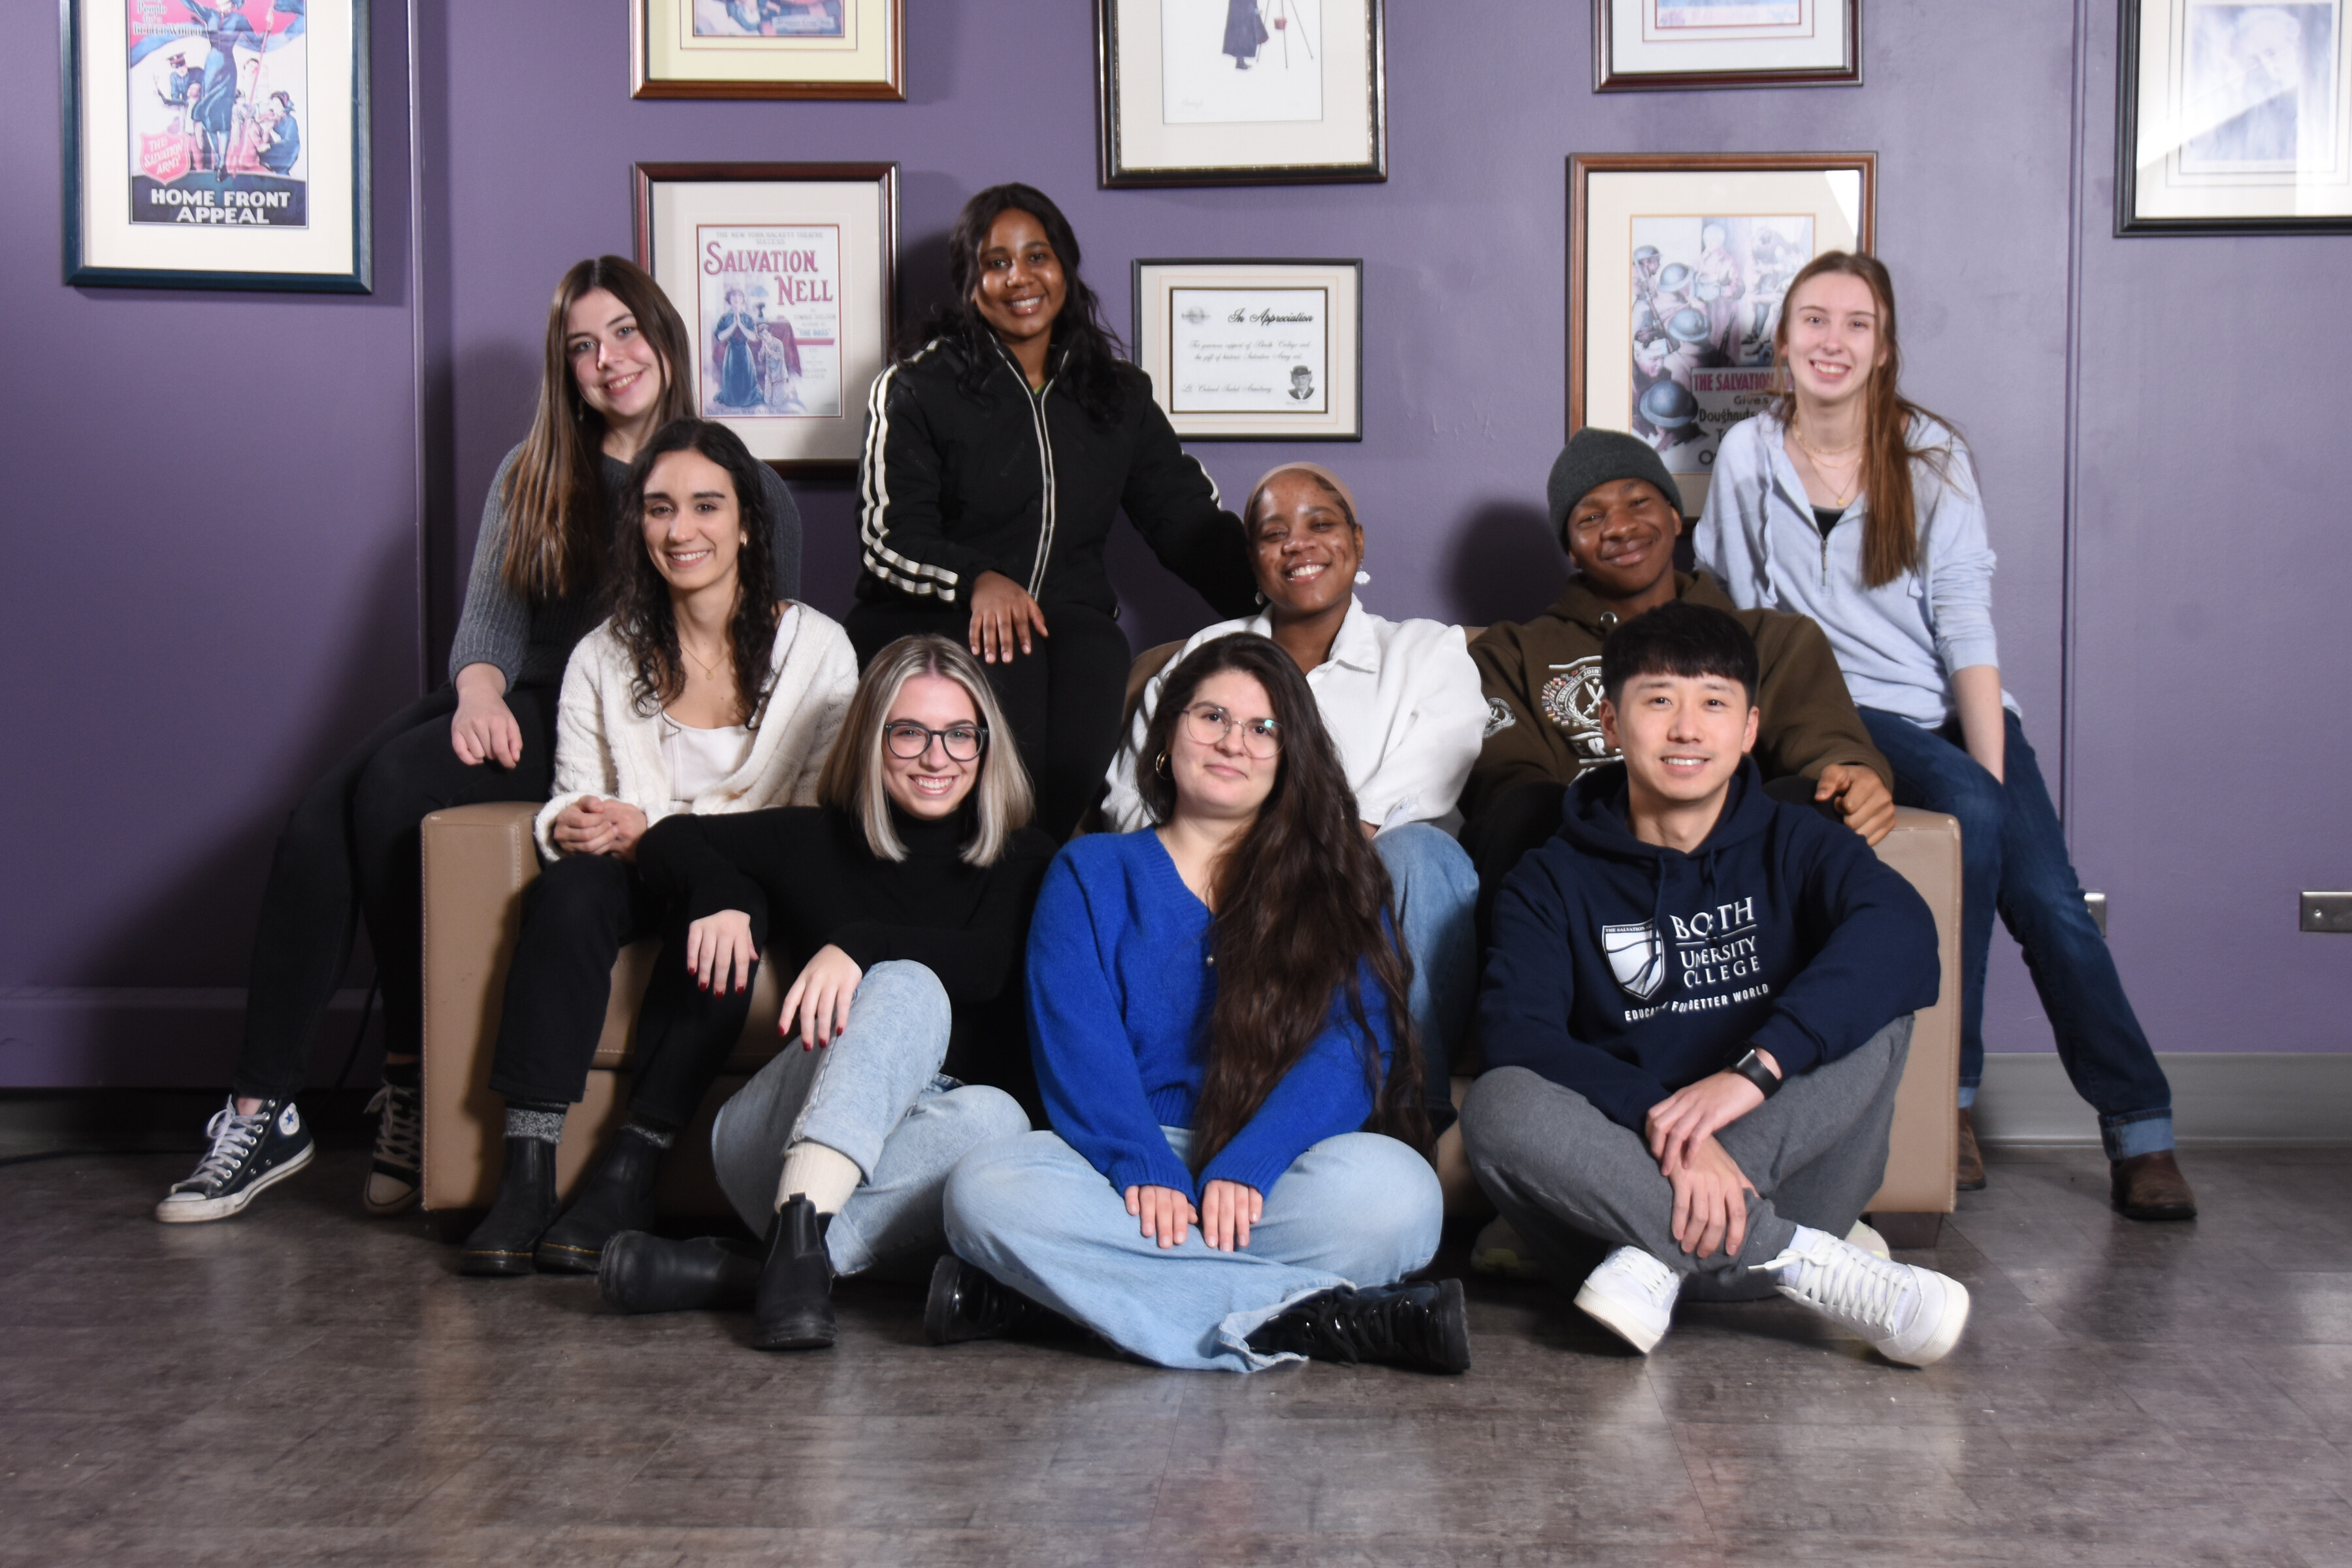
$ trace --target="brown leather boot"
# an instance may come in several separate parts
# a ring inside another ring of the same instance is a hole
[[[1982,1191],[1987,1184],[1985,1168],[1969,1109],[1962,1108],[1958,1110],[1958,1154],[1956,1165],[1956,1187],[1961,1191]]]
[[[2128,1218],[2145,1221],[2187,1220],[2196,1218],[2197,1209],[2192,1190],[2179,1167],[2173,1152],[2168,1150],[2132,1157],[2111,1163],[2113,1206]]]

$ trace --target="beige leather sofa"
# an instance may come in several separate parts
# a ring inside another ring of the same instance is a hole
[[[502,1104],[488,1086],[490,1053],[525,888],[541,869],[531,837],[532,805],[496,803],[431,814],[424,822],[424,1209],[447,1213],[488,1206],[502,1159]],[[1946,984],[1942,1001],[1918,1017],[1898,1100],[1885,1182],[1871,1205],[1874,1222],[1895,1246],[1929,1246],[1942,1215],[1953,1210],[1958,1038],[1957,988],[1960,867],[1958,825],[1948,816],[1905,809],[1878,852],[1918,888],[1936,915]],[[570,1116],[558,1158],[558,1184],[567,1194],[592,1153],[618,1125],[636,1010],[657,946],[643,942],[625,951],[615,966],[613,995],[583,1104]],[[718,1106],[776,1049],[781,989],[772,966],[762,963],[746,1029],[727,1068],[667,1165],[656,1198],[671,1212],[713,1215],[727,1212],[709,1164],[709,1126]],[[1181,646],[1171,643],[1149,650],[1134,661],[1128,691],[1130,711],[1144,684]]]

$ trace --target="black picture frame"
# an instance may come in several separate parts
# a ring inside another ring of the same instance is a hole
[[[352,33],[352,251],[348,268],[338,271],[278,271],[193,267],[184,268],[100,265],[89,259],[81,171],[85,141],[82,40],[84,15],[101,7],[101,0],[58,0],[61,64],[63,281],[73,287],[364,294],[373,293],[372,150],[370,129],[370,0],[349,0]]]
[[[2352,233],[2352,212],[2310,216],[2240,214],[2205,216],[2144,216],[2139,212],[2139,145],[2143,96],[2141,76],[2143,53],[2144,0],[2123,0],[2118,9],[2117,109],[2116,141],[2116,237],[2339,235]],[[2168,6],[2179,0],[2156,0],[2158,6]],[[2352,113],[2352,106],[2338,105],[2338,113]],[[2338,26],[2352,17],[2338,12]]]
[[[1863,86],[1861,0],[1822,0],[1824,5],[1843,9],[1846,45],[1843,62],[1836,67],[1782,68],[1628,72],[1616,68],[1611,0],[1593,0],[1594,91],[1607,93],[1814,86]]]
[[[1361,442],[1364,438],[1364,264],[1361,258],[1264,257],[1137,258],[1130,266],[1130,344],[1137,364],[1151,376],[1154,396],[1185,441]],[[1278,286],[1312,287],[1318,281],[1312,274],[1319,270],[1328,279],[1345,275],[1352,323],[1344,337],[1350,361],[1345,380],[1347,412],[1344,423],[1327,419],[1331,427],[1318,428],[1277,409],[1202,416],[1179,414],[1171,405],[1163,376],[1155,373],[1163,344],[1156,332],[1147,330],[1147,278],[1154,269],[1223,269],[1226,273],[1245,274],[1254,269],[1291,269],[1299,275]]]
[[[1121,132],[1120,113],[1124,89],[1118,19],[1120,0],[1096,0],[1097,155],[1099,184],[1106,188],[1159,188],[1189,186],[1384,182],[1388,177],[1385,65],[1385,0],[1344,0],[1365,7],[1365,89],[1368,133],[1365,157],[1343,163],[1268,161],[1265,163],[1187,165],[1139,164],[1130,158]],[[1269,135],[1279,136],[1279,128],[1262,128]]]

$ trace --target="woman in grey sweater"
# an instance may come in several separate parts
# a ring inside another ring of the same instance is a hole
[[[460,625],[449,656],[450,682],[389,718],[300,799],[278,839],[258,921],[243,1043],[228,1101],[207,1125],[208,1151],[191,1176],[173,1185],[154,1211],[163,1222],[200,1222],[229,1217],[311,1160],[313,1141],[295,1105],[318,1028],[347,963],[357,920],[365,918],[383,999],[385,1065],[375,1157],[363,1201],[371,1213],[398,1213],[416,1198],[421,1131],[417,1059],[421,1038],[421,819],[433,811],[479,801],[543,801],[551,788],[557,689],[572,647],[598,621],[611,546],[611,502],[631,459],[662,425],[692,413],[692,354],[683,323],[651,277],[624,258],[581,260],[563,276],[549,310],[541,401],[529,436],[502,462],[487,500]],[[801,540],[797,509],[779,480],[763,466],[778,597],[797,598]]]

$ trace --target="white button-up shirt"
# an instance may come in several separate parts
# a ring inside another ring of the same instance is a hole
[[[1363,820],[1382,828],[1443,817],[1452,811],[1481,749],[1488,708],[1461,627],[1427,620],[1390,621],[1372,615],[1353,596],[1326,661],[1306,675],[1324,722],[1332,736]],[[1272,622],[1264,615],[1220,623],[1200,630],[1146,687],[1128,738],[1107,774],[1106,820],[1115,831],[1133,831],[1150,825],[1136,786],[1136,766],[1147,729],[1168,676],[1183,657],[1212,639],[1245,631],[1271,637]]]

